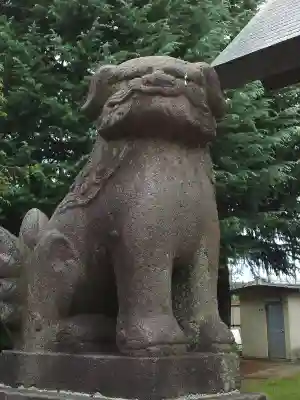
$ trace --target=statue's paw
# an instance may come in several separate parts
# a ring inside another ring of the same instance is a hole
[[[117,351],[116,346],[116,320],[100,314],[81,314],[66,319],[60,322],[59,326],[59,330],[56,336],[59,351],[71,351],[72,353],[93,352],[98,352]]]
[[[85,353],[117,352],[115,341],[116,339],[116,321],[101,314],[82,314],[80,315],[72,316],[58,321],[52,320],[51,321],[37,318],[36,322],[32,322],[31,326],[35,325],[35,329],[30,332],[26,339],[24,351],[44,351],[68,353],[74,354]]]
[[[188,340],[174,317],[165,315],[143,318],[136,318],[133,320],[119,322],[117,332],[117,344],[121,353],[128,355],[141,356],[162,355],[181,354],[187,351],[187,346]]]
[[[233,335],[231,331],[223,321],[218,317],[205,316],[201,320],[184,322],[183,321],[182,326],[185,332],[189,339],[189,351],[214,352],[227,352],[232,350],[232,346],[235,341]]]

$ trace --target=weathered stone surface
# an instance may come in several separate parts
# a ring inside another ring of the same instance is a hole
[[[91,396],[84,393],[65,392],[51,391],[39,391],[35,389],[23,389],[1,388],[0,386],[0,400],[40,400],[44,399],[49,400],[81,400],[89,398],[89,399],[102,400],[112,400],[112,398],[105,397],[98,393],[94,394]],[[228,393],[230,394],[206,395],[196,395],[177,398],[173,398],[173,400],[244,400],[266,400],[265,395],[252,393]],[[153,398],[149,396],[145,400],[150,400]],[[143,398],[138,400],[144,400]],[[122,400],[122,398],[117,399]]]
[[[75,398],[75,394],[49,393],[58,390],[82,393],[76,396],[83,397],[99,392],[104,397],[150,400],[170,399],[187,396],[246,400],[259,398],[242,396],[231,392],[239,388],[238,357],[234,354],[219,352],[230,347],[234,340],[230,331],[218,315],[217,286],[220,235],[209,146],[216,133],[216,119],[223,116],[225,105],[217,75],[206,63],[190,63],[169,57],[147,57],[127,61],[118,66],[102,66],[92,78],[88,97],[83,109],[96,120],[99,134],[88,162],[76,179],[69,192],[59,205],[50,220],[38,210],[31,210],[25,217],[20,232],[24,276],[20,277],[24,305],[21,332],[23,352],[4,352],[0,357],[0,382],[16,389],[22,384],[27,390],[2,390],[1,398],[13,400],[46,398],[50,399]],[[13,247],[10,240],[7,253]],[[216,393],[230,393],[218,397]]]
[[[20,251],[18,243],[18,238],[12,234],[2,227],[0,227],[0,278],[14,278],[19,277],[21,264],[21,258]]]
[[[163,398],[178,397],[190,394],[211,394],[224,391],[228,392],[239,388],[238,365],[238,357],[234,354],[207,354],[195,353],[182,356],[156,357],[134,357],[103,355],[70,355],[58,353],[39,354],[16,352],[4,352],[0,359],[0,376],[3,384],[14,387],[21,385],[28,387],[33,386],[40,389],[63,390],[91,393],[100,392],[103,396],[114,397],[137,398]]]
[[[20,228],[19,237],[26,245],[31,250],[34,248],[38,241],[42,231],[46,226],[49,220],[47,216],[42,212],[39,209],[33,208],[26,213],[24,217]]]
[[[21,328],[22,314],[26,300],[26,280],[25,275],[31,251],[37,242],[40,234],[43,228],[47,224],[48,218],[40,210],[33,208],[27,212],[23,219],[18,237],[13,235],[2,227],[0,227],[0,316],[0,320],[8,327],[12,334],[11,337],[15,346],[19,343],[21,334]]]
[[[219,316],[217,300],[217,284],[219,253],[219,226],[209,146],[216,134],[216,119],[224,115],[225,103],[216,73],[208,64],[187,62],[170,57],[154,56],[130,60],[118,65],[101,66],[93,76],[84,110],[96,120],[99,134],[89,160],[48,222],[39,212],[32,211],[25,219],[27,242],[35,244],[28,268],[26,309],[24,313],[24,351],[47,351],[72,353],[101,352],[115,345],[122,354],[139,356],[184,354],[188,351],[212,352],[216,348],[234,343],[233,335]],[[113,329],[107,330],[102,323],[95,324],[98,315],[100,321],[109,317]]]

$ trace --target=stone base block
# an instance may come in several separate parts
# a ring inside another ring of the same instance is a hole
[[[117,355],[75,355],[52,353],[29,353],[6,351],[0,355],[0,381],[5,385],[15,388],[22,386],[26,388],[34,387],[38,389],[68,391],[93,395],[98,392],[104,397],[150,400],[156,400],[183,397],[191,395],[204,395],[230,392],[239,389],[240,383],[238,371],[239,361],[237,354],[192,353],[182,356],[156,357],[129,357]],[[232,398],[236,400],[248,400],[247,396],[242,398]]]
[[[87,400],[88,397],[92,400],[112,400],[112,398],[108,398],[97,394],[91,397],[86,394],[82,393],[63,392],[47,391],[39,391],[36,389],[15,389],[7,387],[2,387],[2,389],[0,384],[0,400],[69,400]],[[194,395],[193,397],[184,397],[171,399],[174,400],[183,400],[186,398],[186,400],[267,400],[265,396],[261,394],[233,393],[227,393],[229,394],[217,395]],[[127,399],[115,399],[118,400],[129,400]]]

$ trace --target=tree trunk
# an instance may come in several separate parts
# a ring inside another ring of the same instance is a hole
[[[220,262],[219,270],[218,275],[218,304],[220,317],[229,328],[231,324],[231,305],[230,282],[230,277],[228,265],[226,261]]]

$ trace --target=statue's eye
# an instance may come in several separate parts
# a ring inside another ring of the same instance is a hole
[[[115,81],[118,82],[126,80],[131,80],[135,78],[142,77],[145,75],[151,74],[154,72],[154,68],[151,66],[140,66],[138,65],[137,67],[133,67],[131,68],[127,66],[123,67],[118,67],[115,72],[114,77],[115,77]]]
[[[175,66],[166,66],[162,68],[163,72],[174,77],[178,79],[184,79],[185,74],[183,70],[184,69],[178,68]]]

